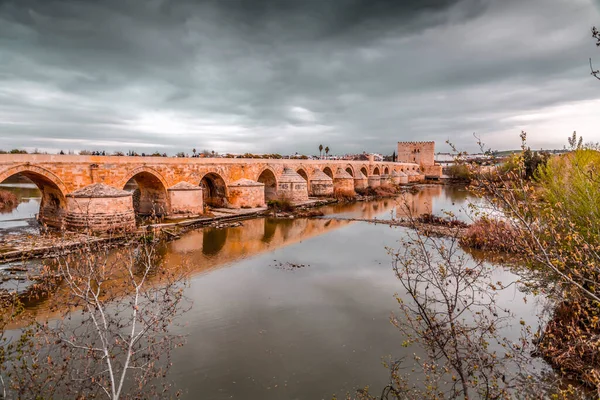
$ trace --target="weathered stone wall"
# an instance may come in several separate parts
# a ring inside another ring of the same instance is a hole
[[[307,179],[310,183],[314,171],[335,171],[342,169],[355,178],[361,173],[368,175],[419,168],[419,164],[365,161],[299,160],[222,159],[139,157],[52,155],[25,155],[5,154],[0,156],[0,182],[15,174],[22,174],[33,180],[43,193],[39,216],[40,220],[48,225],[60,228],[65,221],[67,206],[65,198],[68,194],[97,183],[105,184],[117,189],[123,189],[130,180],[135,180],[139,190],[139,197],[135,207],[136,213],[144,215],[167,215],[180,212],[190,207],[198,210],[198,199],[179,199],[177,195],[170,195],[167,189],[182,181],[195,185],[205,185],[209,190],[204,190],[204,204],[210,203],[219,206],[241,207],[241,203],[231,204],[227,198],[236,198],[229,193],[231,183],[243,179],[256,181],[265,170],[271,171],[275,177],[277,197],[288,197],[293,201],[305,201],[308,197]],[[302,181],[293,182],[282,180],[284,169],[303,172]],[[310,188],[316,195],[328,193],[331,189],[324,182],[321,188],[318,183]],[[251,197],[245,205],[255,206],[256,198]],[[196,204],[183,206],[188,200]],[[101,214],[105,211],[98,208],[97,212]],[[257,189],[247,193],[256,193]]]
[[[315,167],[323,171],[326,167],[333,171],[340,167],[344,169],[349,168],[356,173],[362,169],[370,173],[376,168],[382,172],[386,165],[391,171],[419,165],[412,163],[374,162],[360,161],[322,160],[289,160],[229,159],[219,158],[215,159],[151,157],[48,155],[21,155],[5,154],[0,156],[0,182],[13,175],[25,171],[31,171],[58,186],[64,195],[94,183],[105,183],[121,190],[131,178],[145,172],[155,177],[166,189],[183,180],[198,185],[205,175],[213,173],[221,177],[227,185],[237,179],[245,178],[257,181],[260,174],[267,168],[273,171],[277,178],[281,175],[285,167],[295,170],[302,169],[307,172],[309,180]]]
[[[332,196],[334,192],[334,187],[333,180],[323,172],[320,170],[316,169],[312,171],[312,174],[309,180],[309,194],[313,196],[321,197],[328,196]]]
[[[339,168],[335,174],[333,180],[334,187],[334,191],[338,192],[350,193],[354,192],[354,180],[352,176],[347,172],[340,168]]]
[[[382,175],[381,174],[380,180],[380,184],[383,185],[388,185],[393,183],[390,175],[386,174]]]
[[[380,186],[381,184],[381,179],[379,175],[371,175],[369,176],[368,177],[368,186],[371,188],[375,188]]]
[[[308,200],[308,188],[307,183],[302,176],[295,172],[293,169],[285,168],[278,180],[277,189],[278,196],[283,199],[295,202],[299,202]]]
[[[430,166],[435,165],[435,142],[431,141],[429,142],[398,142],[397,161],[404,163],[414,163],[419,165]]]
[[[261,183],[252,181],[250,180],[242,179],[230,186],[228,194],[228,202],[232,208],[250,208],[265,207],[265,185]]]
[[[66,202],[65,198],[61,192],[60,189],[51,185],[43,185],[40,189],[42,193],[42,197],[38,216],[38,220],[43,224],[49,227],[61,229],[63,226],[65,214]]]
[[[306,182],[280,182],[278,185],[278,193],[281,199],[283,199],[296,202],[308,200],[308,190]]]
[[[136,228],[132,199],[131,195],[124,197],[79,198],[71,197],[67,197],[67,209],[64,224],[65,229],[73,231],[91,231],[98,232],[131,230]]]
[[[366,189],[368,186],[368,179],[365,177],[361,177],[359,178],[355,178],[354,181],[354,186],[355,190],[358,189]]]
[[[172,188],[168,189],[171,209],[169,215],[173,216],[177,214],[192,215],[199,215],[203,213],[203,195],[202,188],[198,186],[194,190],[190,189],[174,189]]]
[[[330,178],[329,180],[314,180],[310,182],[311,192],[311,196],[322,197],[331,196],[334,191],[334,187],[333,182]]]

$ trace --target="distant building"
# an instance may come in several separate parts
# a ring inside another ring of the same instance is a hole
[[[426,142],[398,142],[397,162],[414,163],[419,164],[423,173],[427,176],[441,176],[442,172],[441,166],[435,163],[435,142],[431,141]]]

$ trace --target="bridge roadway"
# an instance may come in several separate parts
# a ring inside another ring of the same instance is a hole
[[[352,190],[368,186],[376,186],[393,176],[397,183],[401,182],[399,176],[412,182],[424,178],[418,164],[366,161],[274,159],[184,158],[152,157],[21,154],[1,154],[0,159],[0,183],[17,174],[27,177],[37,185],[43,195],[38,216],[41,222],[51,227],[75,230],[84,226],[99,231],[118,228],[130,228],[135,225],[134,215],[156,214],[170,216],[203,214],[207,205],[237,208],[264,206],[266,201],[279,198],[288,198],[293,201],[301,201],[312,195],[330,195],[337,189]],[[123,189],[135,187],[134,182],[139,190],[133,193]]]

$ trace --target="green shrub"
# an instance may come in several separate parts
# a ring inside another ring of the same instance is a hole
[[[600,239],[600,191],[600,152],[589,149],[579,149],[567,154],[553,157],[543,166],[539,170],[537,175],[539,183],[542,188],[542,196],[552,209],[560,211],[561,216],[573,224],[576,231],[585,234],[593,243]]]
[[[447,171],[447,174],[450,178],[458,180],[469,181],[472,179],[472,175],[467,164],[455,164],[449,167]]]

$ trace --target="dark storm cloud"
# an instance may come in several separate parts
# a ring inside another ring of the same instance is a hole
[[[0,148],[80,149],[84,148],[156,150],[171,152],[201,148],[238,152],[314,152],[319,143],[327,144],[337,153],[368,150],[389,153],[397,140],[437,140],[440,148],[447,137],[461,145],[472,145],[471,132],[480,132],[492,146],[516,146],[519,130],[528,128],[533,145],[562,147],[563,137],[576,128],[587,140],[600,139],[594,129],[600,86],[589,77],[588,57],[598,53],[589,36],[590,25],[600,22],[598,8],[586,0],[532,0],[528,1],[454,0],[405,1],[385,0],[213,0],[93,1],[17,0],[0,2]]]

